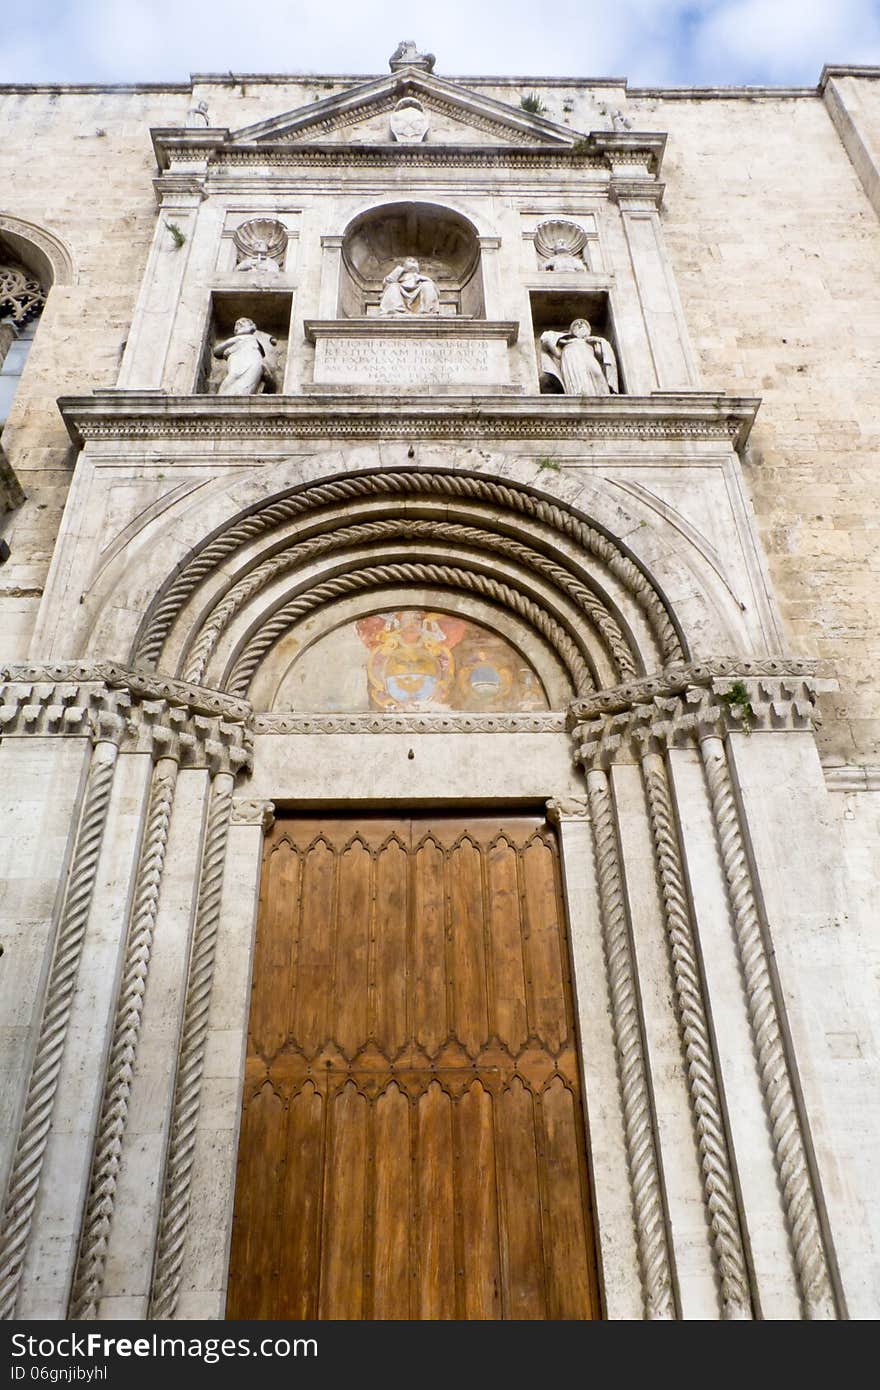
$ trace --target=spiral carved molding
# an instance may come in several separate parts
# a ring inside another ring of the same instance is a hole
[[[664,603],[645,573],[613,540],[560,504],[541,499],[516,486],[470,475],[412,471],[366,474],[311,486],[272,503],[238,522],[206,544],[168,585],[150,611],[135,644],[133,660],[142,665],[155,666],[174,621],[199,584],[236,551],[253,540],[320,507],[344,507],[350,501],[366,497],[426,497],[487,503],[502,510],[545,524],[582,548],[587,554],[604,564],[639,604],[660,646],[664,662],[682,661],[686,655],[680,637]]]
[[[603,940],[621,1092],[626,1150],[635,1218],[637,1246],[643,1285],[645,1316],[650,1319],[674,1319],[676,1315],[667,1232],[635,981],[635,973],[629,936],[614,816],[607,774],[595,769],[587,777],[589,807],[595,845]]]
[[[96,869],[104,833],[123,723],[117,715],[102,719],[101,736],[92,755],[46,993],[37,1046],[5,1199],[0,1251],[0,1318],[13,1318],[47,1147],[85,932],[94,892]]]
[[[721,739],[713,736],[701,739],[700,748],[711,800],[718,844],[732,910],[762,1091],[770,1122],[774,1155],[793,1249],[796,1274],[806,1317],[832,1320],[838,1316],[829,1260],[825,1247],[811,1177],[804,1134],[789,1067],[776,998],[725,748]]]
[[[319,535],[297,544],[266,561],[236,583],[203,623],[187,659],[184,680],[197,683],[203,679],[207,664],[223,632],[238,611],[276,577],[319,557],[349,547],[385,542],[398,539],[437,541],[462,544],[510,558],[529,571],[541,574],[569,598],[596,627],[610,653],[620,678],[634,677],[636,673],[634,657],[619,625],[596,595],[565,568],[534,549],[503,535],[477,527],[442,521],[385,519],[349,526],[328,534]]]
[[[665,764],[661,754],[649,751],[641,760],[673,972],[683,1046],[687,1064],[686,1077],[697,1134],[704,1199],[709,1218],[714,1256],[721,1290],[723,1316],[729,1319],[747,1319],[753,1317],[748,1274],[716,1064],[705,1009],[701,972],[699,966]]]
[[[149,1311],[150,1319],[169,1319],[174,1316],[179,1296],[189,1212],[197,1121],[199,1112],[218,931],[225,858],[233,796],[233,777],[220,772],[213,781],[202,859],[195,924],[189,966],[165,1171]]]
[[[272,645],[300,617],[336,597],[385,584],[410,583],[450,585],[491,599],[523,617],[548,640],[566,667],[576,691],[581,693],[594,687],[593,677],[582,652],[574,640],[546,610],[515,588],[476,571],[440,564],[401,563],[363,567],[320,584],[285,605],[263,624],[244,646],[226,682],[231,693],[244,696],[262,658]]]
[[[129,1105],[131,1086],[141,1027],[143,1007],[178,768],[175,758],[162,758],[154,768],[149,804],[135,884],[135,889],[105,1080],[99,1121],[93,1149],[88,1192],[68,1314],[72,1320],[95,1319],[101,1293]]]

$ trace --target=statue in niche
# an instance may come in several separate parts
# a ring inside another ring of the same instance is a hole
[[[218,394],[243,395],[258,394],[262,388],[274,392],[276,385],[274,374],[269,364],[266,348],[260,339],[268,336],[259,334],[254,322],[248,318],[240,318],[235,322],[233,336],[217,344],[213,350],[213,357],[226,360],[227,366],[226,374],[218,389]],[[276,340],[268,337],[268,342],[274,346]]]
[[[384,316],[423,315],[438,315],[440,311],[439,295],[434,281],[420,271],[418,259],[408,256],[384,278],[384,288],[379,305],[379,313]]]
[[[277,220],[269,218],[254,218],[235,229],[233,238],[239,258],[235,267],[236,271],[257,271],[272,275],[279,274],[287,242],[287,229]]]
[[[619,380],[615,355],[609,340],[592,334],[590,323],[584,319],[575,319],[567,332],[547,331],[541,335],[542,365],[545,372],[561,383],[565,394],[576,396],[597,396],[619,392]],[[554,389],[552,385],[541,390],[551,393]]]
[[[539,225],[535,232],[535,247],[543,270],[562,272],[568,271],[585,272],[586,266],[583,254],[587,239],[585,231],[578,224],[561,219],[552,219]]]
[[[392,136],[399,143],[411,144],[418,143],[424,140],[428,132],[429,120],[421,102],[413,97],[404,97],[399,100],[391,114],[390,125]]]
[[[209,126],[208,109],[208,103],[204,100],[200,100],[190,107],[187,113],[186,122],[187,128],[205,128]]]

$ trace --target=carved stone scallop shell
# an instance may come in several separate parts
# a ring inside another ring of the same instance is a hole
[[[541,223],[536,227],[534,244],[539,257],[543,259],[551,257],[559,245],[563,244],[567,254],[579,257],[587,241],[587,235],[581,226],[571,221],[560,218],[552,218]]]
[[[255,256],[262,250],[261,243],[266,243],[268,256],[280,263],[287,243],[287,232],[284,226],[275,219],[264,217],[256,217],[240,225],[233,233],[234,242],[242,258]]]

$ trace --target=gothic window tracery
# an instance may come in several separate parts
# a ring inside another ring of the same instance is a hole
[[[0,246],[0,427],[6,421],[29,353],[39,318],[45,304],[46,294],[38,277],[18,262],[4,257]]]

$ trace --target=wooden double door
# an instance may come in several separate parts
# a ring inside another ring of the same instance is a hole
[[[578,1319],[600,1317],[567,943],[555,836],[540,816],[432,814],[393,819],[379,815],[279,817],[265,844],[238,1163],[227,1317],[267,1319]]]

